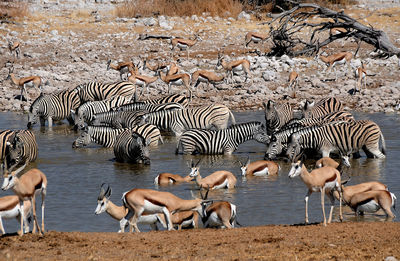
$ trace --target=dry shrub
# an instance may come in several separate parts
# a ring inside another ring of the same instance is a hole
[[[24,17],[28,15],[29,13],[28,9],[28,5],[29,4],[15,1],[1,1],[0,4],[0,19],[7,19]]]
[[[154,0],[150,1],[146,0],[128,0],[116,7],[115,14],[118,17],[151,16],[157,14],[171,16],[181,16],[202,15],[203,13],[207,13],[212,16],[218,16],[222,17],[231,16],[235,17],[242,11],[243,7],[241,3],[237,0]]]

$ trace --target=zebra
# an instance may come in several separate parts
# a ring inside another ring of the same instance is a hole
[[[4,170],[4,165],[6,157],[6,153],[7,143],[9,143],[10,140],[14,138],[15,132],[12,130],[1,130],[0,133],[0,172],[1,174]]]
[[[226,129],[218,130],[202,130],[194,129],[184,132],[177,143],[176,154],[179,154],[179,147],[182,146],[183,154],[196,154],[196,153],[213,155],[220,154],[231,155],[238,147],[242,143],[248,140],[254,139],[257,141],[265,144],[269,142],[269,138],[266,132],[264,125],[260,122],[247,122],[249,123],[244,123],[233,125]]]
[[[80,106],[77,111],[71,109],[72,116],[74,120],[75,125],[80,129],[84,127],[84,123],[92,121],[95,114],[109,111],[113,108],[130,102],[130,99],[123,96],[116,96],[109,99],[98,101],[88,102]]]
[[[212,105],[208,106],[172,111],[162,111],[154,112],[141,116],[136,123],[139,125],[146,123],[155,125],[162,130],[167,131],[172,131],[176,136],[180,136],[185,130],[194,129],[209,129],[214,126],[217,129],[223,129],[227,128],[229,117],[231,117],[232,123],[235,124],[235,119],[231,111],[225,105]]]
[[[274,101],[270,100],[269,99],[267,103],[263,102],[264,108],[265,116],[267,132],[270,135],[276,132],[277,131],[289,121],[294,118],[293,117],[293,111],[291,107],[288,103],[276,105]]]
[[[103,146],[104,147],[110,148],[114,146],[117,136],[126,129],[116,129],[108,127],[102,127],[86,126],[82,131],[80,136],[73,142],[72,147],[75,148],[79,148],[84,147],[88,145],[93,142]],[[159,130],[156,126],[148,124],[143,125],[134,127],[129,129],[141,135],[146,138],[150,138],[150,146],[157,146],[159,141],[162,143],[164,143]]]
[[[329,157],[330,152],[339,152],[342,157],[346,157],[352,153],[357,152],[362,148],[368,157],[385,158],[385,154],[386,146],[384,137],[379,127],[375,122],[368,120],[361,120],[348,123],[337,123],[326,125],[319,127],[311,127],[297,132],[291,135],[289,144],[286,153],[290,160],[296,160],[301,153],[303,149],[314,149],[322,153],[322,157]],[[382,152],[379,148],[379,140],[382,139]]]
[[[112,110],[121,111],[136,111],[140,110],[144,111],[153,112],[163,110],[177,110],[184,109],[183,105],[179,103],[169,103],[155,104],[140,102],[136,102],[134,103],[129,103],[115,108]]]
[[[90,101],[99,101],[111,98],[115,96],[133,97],[135,93],[136,89],[135,85],[128,81],[122,81],[120,82],[108,84],[96,82],[90,82],[79,85],[74,89],[77,91],[82,103]]]
[[[127,128],[135,126],[134,122],[136,122],[138,117],[143,115],[149,113],[148,111],[111,111],[109,112],[101,113],[93,115],[93,120],[88,124],[91,126],[101,126],[117,128]]]
[[[182,105],[185,109],[187,107],[189,103],[189,99],[186,96],[178,94],[171,94],[173,95],[163,96],[165,97],[149,100],[140,101],[147,104],[155,104],[174,103],[178,103]],[[136,98],[135,97],[134,102],[136,102]]]
[[[339,111],[343,111],[344,107],[340,100],[334,97],[328,97],[330,98],[326,98],[322,99],[317,103],[306,100],[304,106],[300,107],[304,118],[319,118],[329,113]]]
[[[18,166],[25,165],[36,160],[38,153],[38,145],[34,133],[29,130],[19,130],[15,132],[14,137],[10,141],[6,143],[6,158],[7,168],[8,172],[11,172],[14,168]]]
[[[352,114],[348,112],[344,111],[336,111],[338,112],[333,112],[326,114],[321,117],[317,118],[311,118],[293,119],[286,123],[279,131],[283,131],[295,127],[309,127],[317,125],[319,126],[337,121],[341,121],[346,122],[354,121],[354,118]]]
[[[149,151],[150,138],[145,138],[131,129],[125,129],[117,136],[114,147],[114,153],[117,162],[143,163],[147,165],[150,164]]]
[[[70,124],[74,124],[71,115],[71,110],[75,110],[81,105],[80,99],[76,90],[72,89],[73,90],[67,90],[54,94],[41,94],[31,105],[29,111],[27,128],[31,128],[39,119],[41,126],[45,126],[45,120],[49,121],[47,126],[52,127],[53,120],[62,120],[67,118]]]

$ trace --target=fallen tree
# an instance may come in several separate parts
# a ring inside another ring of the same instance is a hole
[[[269,55],[273,55],[280,56],[285,54],[290,56],[309,55],[309,56],[317,54],[320,48],[325,46],[338,39],[345,38],[347,39],[351,37],[355,39],[358,43],[357,54],[361,42],[367,43],[375,47],[375,51],[380,51],[382,57],[389,57],[396,54],[400,59],[400,49],[393,45],[385,32],[374,28],[370,25],[365,25],[350,17],[342,12],[337,12],[319,5],[310,3],[301,3],[292,8],[277,15],[274,15],[272,21],[261,24],[268,24],[270,28],[270,36],[274,45]],[[322,33],[335,28],[344,28],[346,30],[337,34],[329,34],[328,38],[324,39]],[[306,35],[310,38],[301,37],[299,33],[308,29],[311,33]],[[318,22],[313,23],[311,19],[320,18]]]

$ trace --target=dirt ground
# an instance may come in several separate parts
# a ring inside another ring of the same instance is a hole
[[[319,224],[306,226],[300,225],[291,226],[285,225],[238,228],[227,230],[204,229],[180,231],[160,231],[136,234],[65,232],[50,231],[43,236],[28,234],[21,237],[13,235],[0,238],[0,260],[20,260],[24,259],[39,260],[137,260],[152,259],[185,260],[189,259],[200,260],[384,260],[389,257],[400,258],[400,223],[384,222],[355,222],[330,224],[326,228]]]

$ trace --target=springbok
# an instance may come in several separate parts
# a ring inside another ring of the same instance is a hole
[[[5,228],[4,230],[2,219],[7,219],[16,218],[20,223],[21,213],[21,207],[20,202],[18,196],[14,195],[8,195],[10,196],[5,196],[0,198],[0,227],[2,234],[5,234]],[[30,216],[31,210],[31,202],[27,200],[23,202],[24,214],[23,219],[24,221],[25,233],[28,233],[29,231],[28,217]]]
[[[175,174],[163,172],[158,175],[157,176],[154,180],[154,184],[159,185],[167,185],[172,184],[185,183],[190,182],[194,178],[189,175],[183,177],[177,174]]]
[[[278,173],[280,169],[280,167],[276,162],[264,160],[260,160],[252,162],[250,162],[250,158],[248,157],[247,161],[244,165],[240,160],[239,162],[241,166],[241,170],[242,174],[243,177],[250,176],[261,176],[278,175]]]
[[[247,59],[243,59],[232,61],[228,63],[223,56],[219,53],[218,54],[218,60],[216,68],[217,70],[219,66],[222,66],[229,74],[233,84],[233,74],[242,71],[245,73],[246,78],[245,79],[245,83],[250,75],[251,78],[250,69],[250,63]]]
[[[298,162],[292,163],[292,167],[290,171],[288,177],[293,178],[299,176],[308,188],[308,191],[305,198],[305,222],[308,223],[308,200],[310,195],[314,192],[320,191],[321,195],[321,202],[323,217],[323,225],[326,226],[326,220],[324,202],[324,198],[326,193],[326,189],[333,190],[331,191],[337,190],[339,193],[340,211],[340,215],[339,217],[342,222],[342,200],[341,179],[339,171],[331,167],[324,167],[316,169],[309,173],[305,166],[301,161],[296,161]],[[331,202],[331,213],[333,209],[334,200],[333,195],[327,194]],[[331,221],[329,219],[328,223]]]
[[[268,38],[269,34],[267,33],[252,32],[248,32],[245,37],[245,47],[247,48],[250,43],[252,42],[256,44],[264,41]]]
[[[289,83],[287,88],[289,93],[291,89],[292,90],[293,96],[291,97],[295,98],[296,96],[296,88],[298,84],[299,74],[297,72],[293,71],[291,71],[289,75],[288,81]]]
[[[219,202],[215,202],[207,207],[207,204],[205,203],[202,204],[202,220],[204,227],[209,228],[233,228],[236,220],[236,205],[226,201],[221,201]]]
[[[347,64],[349,73],[350,71],[350,60],[352,59],[353,55],[352,53],[348,52],[338,52],[340,53],[336,53],[329,56],[325,56],[319,55],[319,57],[323,63],[324,62],[328,67],[328,71],[329,71],[333,68],[334,68],[335,74],[335,81],[337,81],[337,74],[336,67],[334,66],[338,65]]]
[[[178,47],[181,51],[183,50],[187,50],[187,59],[189,59],[189,49],[193,46],[199,41],[202,39],[196,34],[194,39],[193,40],[189,39],[177,38],[173,38],[171,41],[171,50],[174,50],[175,47]]]
[[[148,95],[149,93],[148,86],[156,81],[157,81],[158,77],[156,76],[154,76],[138,75],[135,70],[131,68],[129,72],[132,74],[128,77],[128,80],[136,85],[143,87],[140,93],[139,98],[141,97],[145,89],[146,89]]]
[[[191,171],[189,175],[193,178],[195,178],[196,183],[199,187],[203,187],[211,189],[229,188],[234,188],[237,182],[237,180],[233,173],[232,173],[228,171],[221,170],[223,171],[216,171],[204,178],[201,177],[200,172],[200,166],[199,164],[201,160],[199,160],[195,165],[193,161],[191,163],[192,166]]]
[[[339,163],[331,158],[329,157],[324,157],[316,161],[315,165],[317,169],[318,168],[329,166],[331,167],[339,170],[339,172],[342,172],[343,168],[346,167],[350,167],[349,157],[347,156],[342,156],[341,159],[340,163]]]
[[[34,221],[32,233],[36,233],[36,229],[38,229],[40,235],[43,233],[45,228],[44,225],[44,210],[45,206],[44,202],[47,189],[47,180],[46,176],[43,172],[38,169],[30,169],[19,178],[17,176],[26,166],[26,164],[21,167],[15,171],[10,173],[6,170],[4,174],[4,179],[2,187],[3,191],[12,188],[14,192],[18,197],[21,205],[22,205],[24,200],[30,200],[33,212]],[[36,198],[35,194],[39,191],[41,193],[42,199],[42,223],[41,230],[37,221],[36,212],[36,207],[35,202]],[[24,234],[23,228],[24,220],[24,208],[21,208],[21,232],[20,236]]]
[[[210,82],[215,87],[216,84],[221,82],[224,80],[224,76],[220,76],[211,71],[201,70],[196,70],[192,75],[192,83],[194,83],[194,88],[198,88],[197,87],[201,82],[206,83],[207,83],[207,87],[208,89]]]
[[[107,62],[107,70],[112,69],[119,71],[120,75],[120,79],[123,80],[123,76],[124,74],[128,74],[131,71],[129,70],[134,70],[137,74],[138,70],[136,66],[133,62],[134,61],[124,62],[120,62],[116,64],[118,65],[111,64],[111,60],[110,58]]]
[[[21,88],[21,92],[20,99],[22,101],[23,94],[24,90],[27,95],[26,87],[34,87],[38,88],[42,93],[42,87],[41,85],[42,81],[40,77],[38,76],[32,76],[20,78],[19,79],[15,77],[14,73],[13,72],[14,68],[13,66],[10,70],[9,68],[9,75],[8,73],[7,79],[11,79],[12,82],[16,85]]]
[[[364,192],[358,193],[351,197],[350,202],[349,200],[348,205],[354,210],[356,215],[362,214],[365,212],[373,212],[371,213],[377,212],[380,208],[384,211],[387,217],[392,219],[396,217],[391,210],[391,206],[395,208],[396,196],[392,193],[386,190],[372,190]]]
[[[129,220],[131,232],[134,228],[136,232],[140,232],[137,225],[139,219],[143,213],[154,214],[158,213],[163,214],[166,220],[167,228],[169,230],[173,230],[172,216],[170,215],[173,213],[190,210],[200,212],[202,207],[201,204],[203,200],[199,198],[191,200],[185,200],[180,198],[169,192],[164,192],[148,189],[133,189],[124,193],[122,199],[125,205],[130,210],[125,218]]]
[[[361,67],[358,67],[355,71],[355,76],[357,79],[356,87],[356,91],[358,90],[360,93],[363,85],[365,90],[366,89],[367,73],[363,63],[361,63]]]
[[[146,68],[155,73],[155,75],[159,75],[159,71],[161,71],[166,74],[169,75],[177,74],[180,70],[176,63],[175,62],[171,62],[167,63],[168,62],[162,62],[156,61],[156,63],[152,65],[153,64],[149,64],[147,60],[144,60],[142,69],[145,70]]]
[[[191,101],[192,97],[192,91],[190,87],[191,76],[189,74],[185,73],[176,74],[167,76],[163,72],[159,72],[159,73],[161,80],[168,84],[168,94],[169,94],[171,89],[171,85],[179,86],[183,85],[188,89],[189,93],[189,98]]]
[[[21,43],[18,41],[13,42],[9,41],[8,46],[10,53],[14,55],[14,57],[19,58],[20,50]]]

